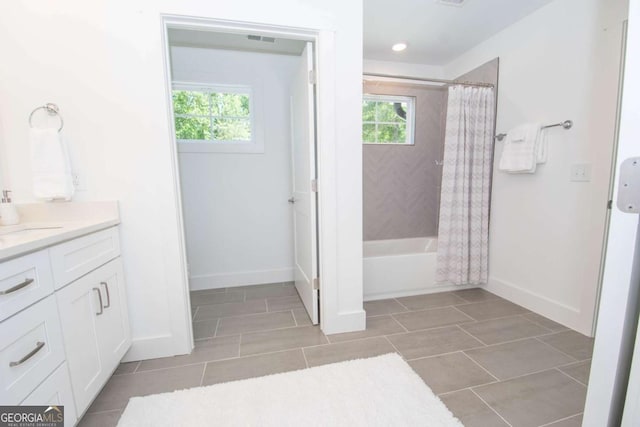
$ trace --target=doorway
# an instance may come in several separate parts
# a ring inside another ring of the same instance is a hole
[[[319,322],[318,261],[315,123],[314,43],[309,40],[274,36],[256,31],[220,31],[214,28],[170,27],[168,31],[168,57],[172,99],[173,131],[175,138],[182,205],[193,334],[196,340],[223,336],[228,333],[250,332]]]

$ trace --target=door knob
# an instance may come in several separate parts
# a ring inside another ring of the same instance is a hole
[[[292,197],[288,199],[288,203],[293,204],[295,204],[296,200],[294,197]]]

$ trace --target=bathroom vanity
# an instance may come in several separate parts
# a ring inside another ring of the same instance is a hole
[[[110,377],[131,344],[124,277],[120,253],[117,202],[95,203],[37,204],[21,206],[22,225],[12,228],[0,227],[0,405],[64,405],[65,425],[72,426],[83,414]]]

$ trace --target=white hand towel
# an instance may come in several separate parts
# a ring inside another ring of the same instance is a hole
[[[548,155],[547,129],[543,129],[541,128],[538,140],[537,154],[537,158],[536,160],[537,164],[541,164],[546,163]]]
[[[31,162],[33,177],[33,189],[35,197],[42,200],[71,200],[74,193],[74,189],[68,152],[66,146],[57,129],[39,129],[31,128],[30,133]]]
[[[540,136],[541,125],[537,124],[524,124],[509,131],[505,140],[503,149],[499,165],[500,170],[511,173],[534,173],[536,170],[536,166],[538,159],[538,143]]]

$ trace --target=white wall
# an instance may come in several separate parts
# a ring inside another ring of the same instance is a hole
[[[509,175],[494,169],[490,233],[490,281],[488,289],[581,332],[591,334],[597,291],[613,147],[622,23],[626,15],[626,2],[622,0],[556,0],[475,47],[444,68],[449,78],[459,75],[497,56],[500,60],[497,131],[502,132],[524,122],[553,123],[567,119],[575,121],[571,131],[556,129],[549,132],[549,160],[532,175]],[[592,164],[591,182],[571,182],[569,176],[571,163]],[[496,166],[501,154],[502,143],[496,142]]]
[[[185,309],[187,294],[180,247],[179,216],[176,205],[177,190],[172,182],[172,156],[163,65],[161,14],[176,14],[269,24],[321,31],[319,74],[321,202],[325,220],[321,230],[323,241],[323,328],[327,333],[364,328],[365,319],[362,304],[362,148],[359,142],[361,113],[362,33],[362,2],[294,0],[214,2],[194,0],[133,0],[127,1],[35,0],[31,1],[2,2],[0,6],[0,48],[3,64],[0,68],[0,114],[11,182],[17,201],[32,201],[28,168],[27,117],[33,108],[46,102],[58,102],[65,119],[65,135],[79,158],[78,167],[85,171],[88,190],[77,195],[79,200],[120,200],[122,221],[121,235],[134,344],[128,358],[137,359],[184,353],[191,349],[189,313]]]
[[[171,51],[173,80],[183,82],[236,85],[252,87],[253,116],[256,128],[254,136],[264,140],[264,153],[254,154],[207,153],[179,153],[180,171],[191,290],[287,281],[293,280],[293,246],[291,205],[287,201],[291,194],[290,108],[290,81],[300,57],[271,54],[181,47],[174,47]]]
[[[375,60],[365,59],[363,64],[365,72],[386,74],[397,75],[436,78],[443,78],[444,74],[444,70],[442,66],[408,63],[400,61],[396,62]]]

